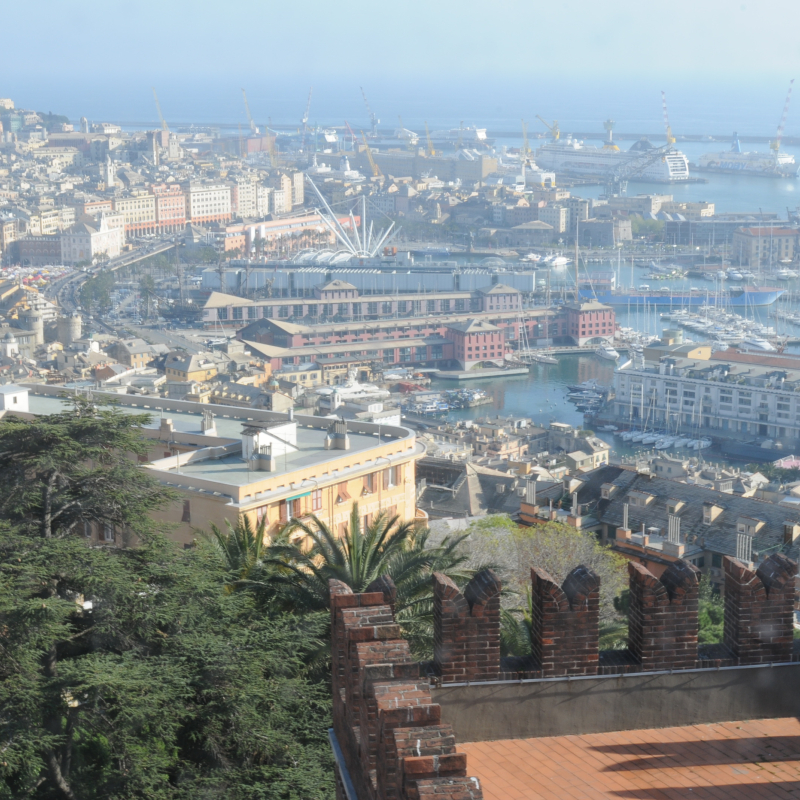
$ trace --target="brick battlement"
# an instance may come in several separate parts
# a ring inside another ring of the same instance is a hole
[[[630,599],[628,649],[617,651],[599,651],[599,578],[589,567],[577,566],[560,586],[542,568],[531,569],[532,593],[531,658],[500,658],[500,581],[490,569],[479,572],[461,592],[453,581],[440,573],[433,576],[434,612],[434,661],[425,665],[415,661],[394,617],[395,586],[387,576],[375,581],[364,594],[354,594],[342,583],[330,581],[334,731],[359,800],[483,800],[479,782],[470,776],[466,755],[457,753],[453,728],[442,719],[441,707],[431,699],[431,683],[448,684],[538,678],[601,675],[800,661],[800,651],[793,647],[793,613],[797,564],[782,555],[771,555],[755,571],[733,558],[725,558],[725,607],[724,644],[698,645],[698,569],[678,559],[658,579],[640,564],[629,563]],[[345,800],[342,779],[338,774],[337,800]]]
[[[330,581],[332,637],[333,729],[358,800],[484,800],[479,780],[468,776],[467,755],[457,752],[452,726],[441,721],[441,707],[432,701],[429,680],[420,676],[420,665],[411,658],[408,644],[394,620],[395,587],[387,576],[373,583],[367,593],[355,594],[341,582]],[[499,583],[489,572],[476,575],[464,597],[444,576],[436,576],[443,593],[465,619],[499,619]],[[478,647],[475,635],[461,652],[471,655],[481,652],[481,663],[499,662],[499,628],[496,647]],[[342,774],[337,766],[337,800],[346,799]]]

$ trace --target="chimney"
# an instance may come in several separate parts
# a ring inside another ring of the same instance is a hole
[[[681,524],[680,517],[670,514],[668,517],[668,533],[667,540],[663,545],[663,552],[668,555],[674,556],[679,558],[683,556],[685,548],[680,539],[680,526]]]
[[[206,435],[213,436],[217,436],[216,425],[214,419],[214,414],[210,410],[206,409],[202,411],[201,432]]]
[[[172,438],[172,434],[174,430],[173,420],[166,418],[162,418],[160,424],[160,439],[166,437],[167,442]]]
[[[342,418],[333,421],[329,427],[324,444],[324,449],[329,450],[335,449],[342,450],[350,450],[350,443],[346,421]]]
[[[752,545],[753,537],[749,534],[737,532],[736,553],[736,558],[746,564],[752,563]]]
[[[269,472],[274,472],[277,468],[277,462],[272,452],[272,447],[270,443],[260,445],[252,457],[255,469],[260,471]]]

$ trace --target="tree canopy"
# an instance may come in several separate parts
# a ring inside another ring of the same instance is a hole
[[[326,734],[330,723],[330,686],[309,671],[329,618],[325,613],[265,614],[253,593],[225,591],[231,574],[212,547],[201,541],[196,549],[178,550],[151,523],[149,514],[171,497],[136,464],[135,456],[147,449],[136,428],[145,419],[79,401],[72,409],[28,422],[13,418],[0,419],[0,495],[0,773],[0,799],[65,800],[178,800],[210,797],[309,800],[334,796],[332,762]],[[136,549],[90,545],[82,534],[81,519],[124,525],[138,539]]]

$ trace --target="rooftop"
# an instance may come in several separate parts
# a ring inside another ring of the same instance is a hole
[[[633,800],[669,800],[688,797],[697,800],[747,800],[797,797],[800,784],[800,722],[796,717],[593,734],[459,744],[458,751],[468,754],[469,772],[480,780],[485,800],[603,800],[610,798]]]

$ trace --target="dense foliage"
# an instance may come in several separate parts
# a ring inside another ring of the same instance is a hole
[[[110,308],[111,304],[111,293],[115,287],[116,279],[113,272],[101,272],[83,283],[80,289],[81,305],[88,310]]]
[[[0,501],[0,798],[98,798],[246,798],[314,800],[333,796],[332,762],[326,736],[330,711],[329,683],[308,672],[328,622],[326,613],[265,614],[253,593],[226,590],[231,578],[226,564],[210,546],[178,551],[149,521],[148,513],[171,498],[136,465],[135,456],[144,446],[135,429],[141,418],[79,402],[74,409],[29,423],[11,419],[0,420]],[[139,540],[137,549],[87,546],[80,519],[125,526]]]

